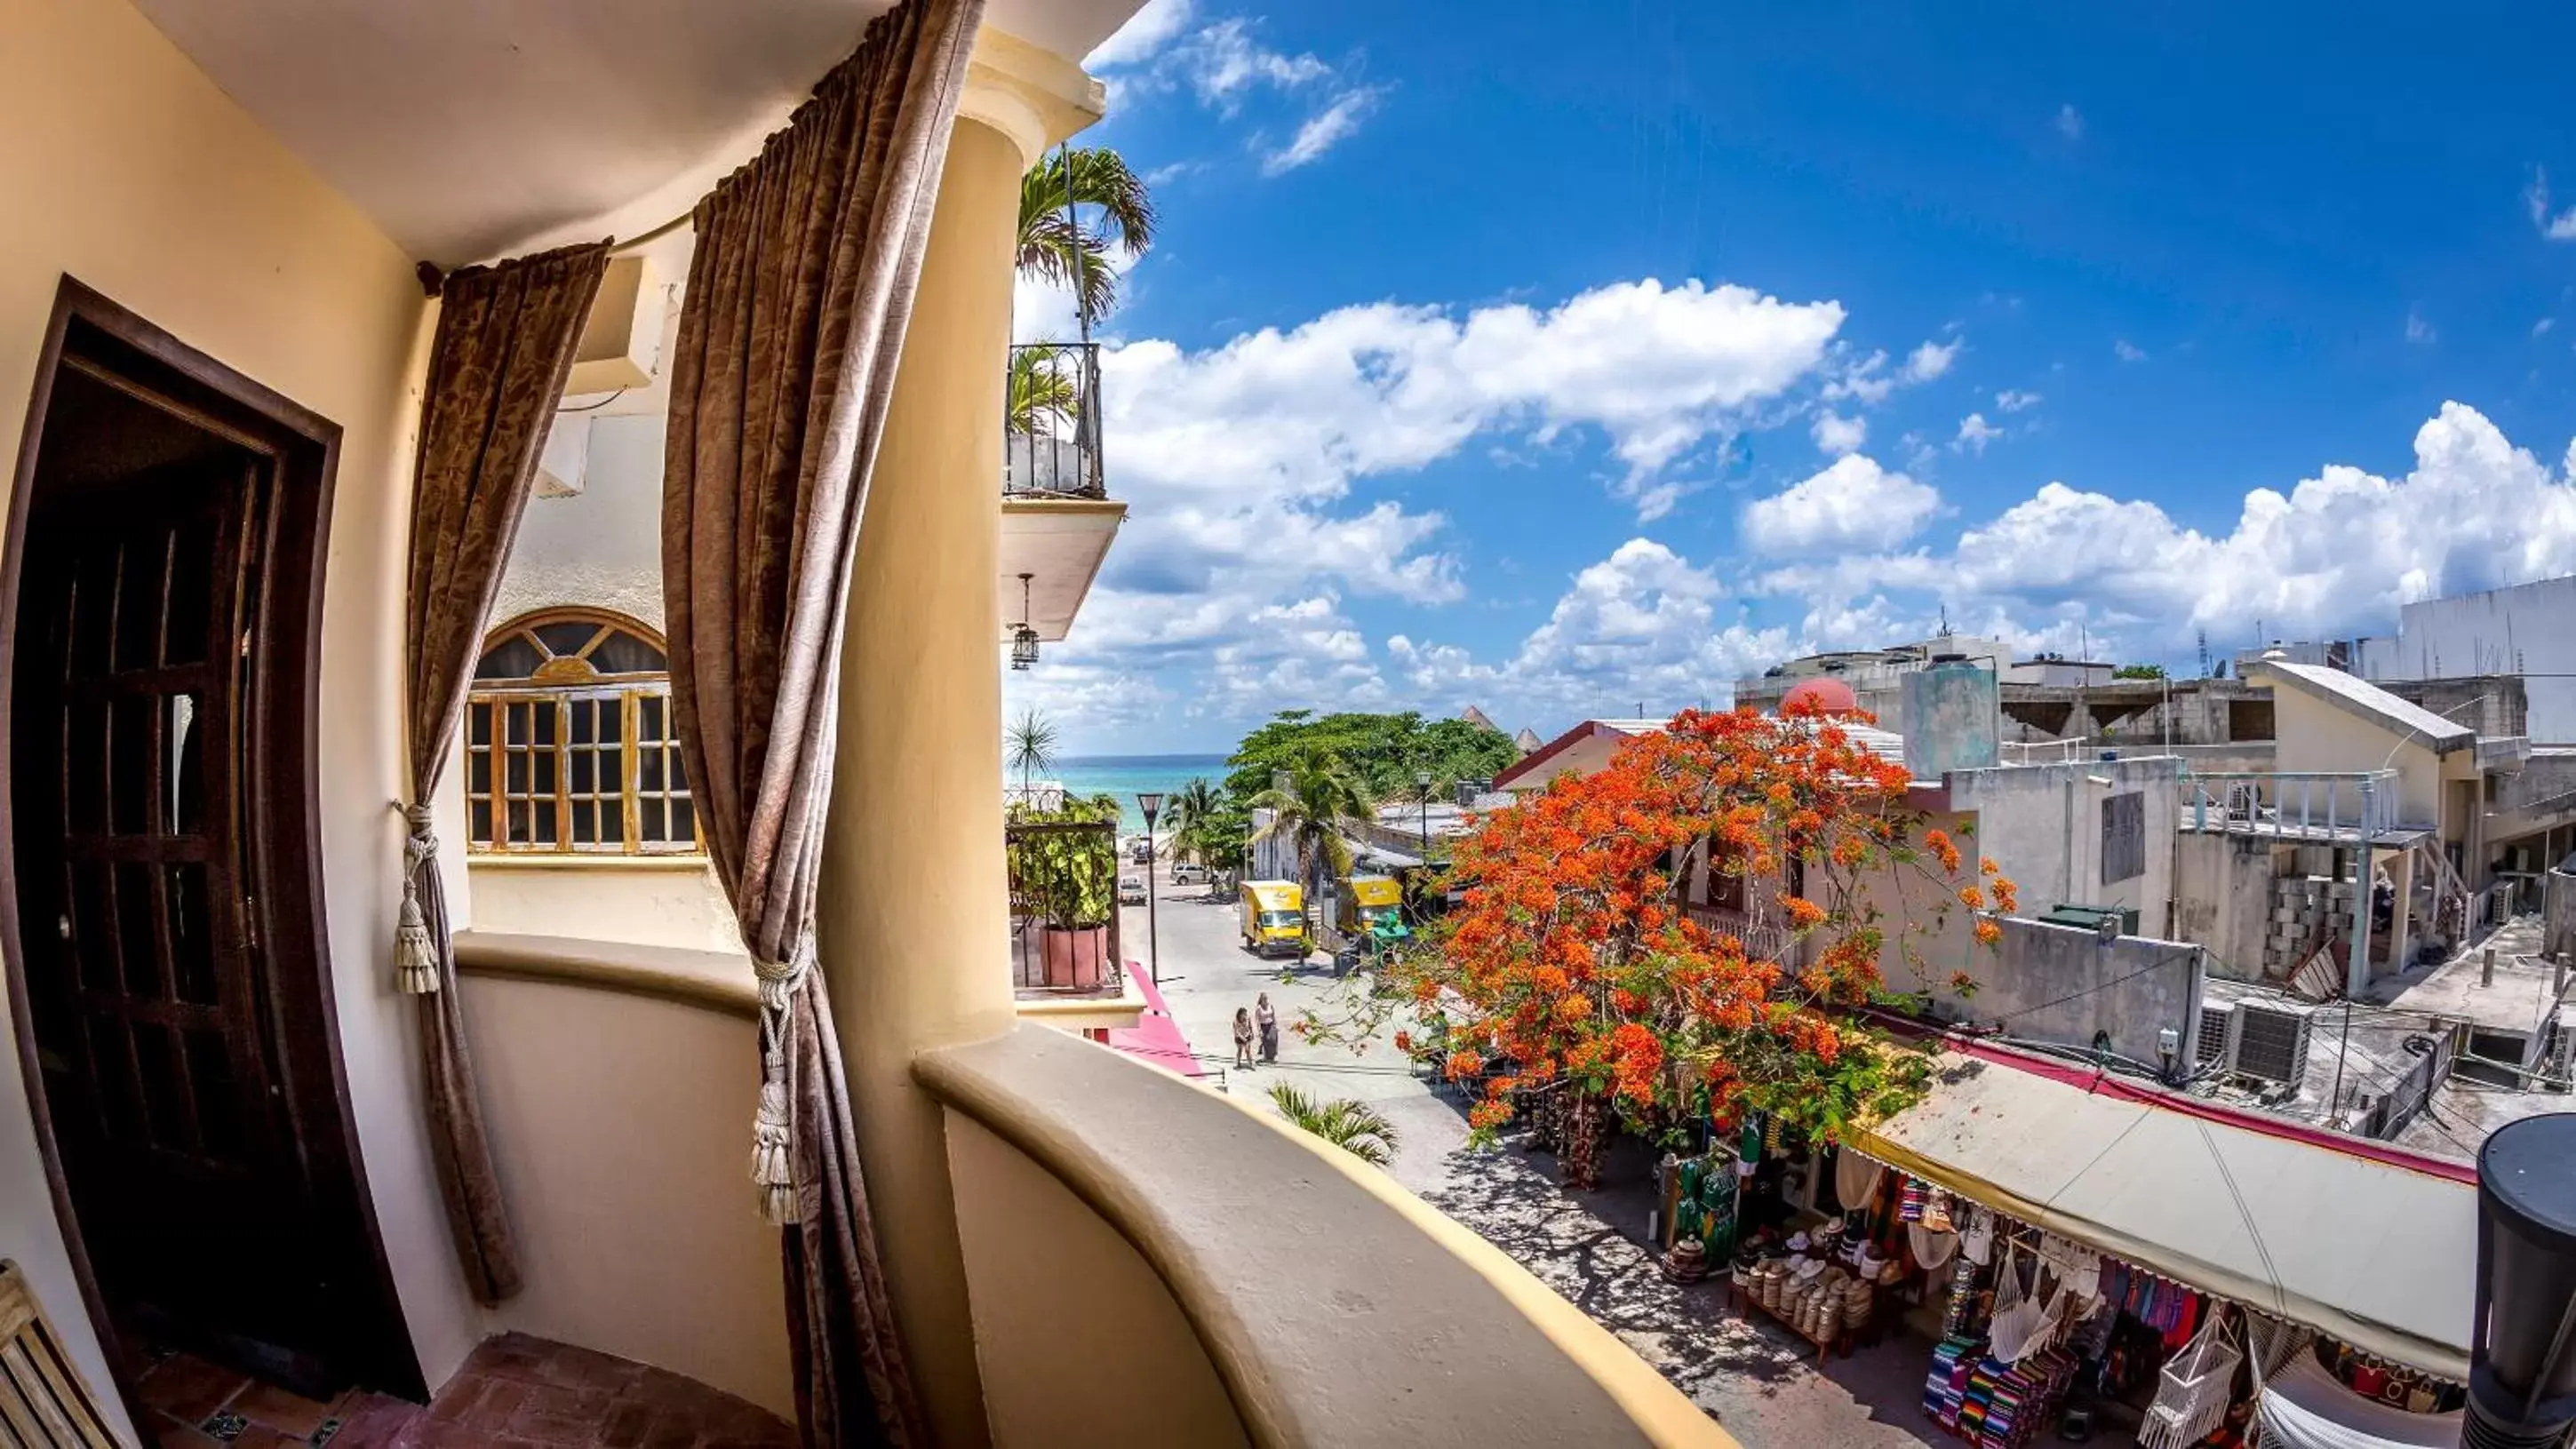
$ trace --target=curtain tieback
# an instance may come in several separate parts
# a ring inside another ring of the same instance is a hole
[[[432,945],[420,901],[419,874],[424,867],[433,869],[439,845],[432,828],[432,812],[427,805],[399,805],[409,830],[404,849],[403,889],[394,947],[394,963],[398,990],[411,994],[433,994],[440,989],[439,961]]]
[[[800,1222],[801,1214],[790,1149],[789,1095],[784,1047],[787,1014],[796,991],[813,961],[813,947],[809,936],[783,962],[752,958],[762,1003],[761,1020],[763,1075],[755,1121],[752,1179],[760,1193],[764,1215],[773,1226],[787,1226]]]

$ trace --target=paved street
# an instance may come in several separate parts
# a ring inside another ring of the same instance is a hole
[[[1931,1445],[1942,1441],[1917,1407],[1929,1346],[1904,1339],[1817,1370],[1810,1350],[1783,1331],[1730,1317],[1718,1282],[1679,1287],[1664,1280],[1641,1242],[1647,1194],[1633,1167],[1622,1175],[1632,1188],[1574,1197],[1555,1187],[1549,1162],[1512,1147],[1467,1152],[1463,1110],[1412,1072],[1383,1038],[1358,1049],[1303,1044],[1284,1029],[1305,1008],[1334,1013],[1337,983],[1323,955],[1304,965],[1256,958],[1241,948],[1235,901],[1169,885],[1167,869],[1156,882],[1162,992],[1212,1082],[1239,1096],[1261,1101],[1273,1081],[1290,1081],[1318,1096],[1368,1099],[1402,1135],[1392,1173],[1403,1184],[1509,1253],[1653,1363],[1752,1449]],[[1231,1018],[1267,990],[1284,1026],[1280,1062],[1247,1072],[1231,1068]],[[1146,908],[1128,906],[1121,928],[1132,958],[1146,962],[1149,940]]]

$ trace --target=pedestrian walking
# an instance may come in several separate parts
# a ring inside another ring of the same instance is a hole
[[[1255,1015],[1258,1032],[1261,1060],[1265,1063],[1275,1063],[1278,1057],[1279,1041],[1279,1027],[1276,1012],[1264,991],[1258,998]]]
[[[1249,1069],[1254,1066],[1253,1053],[1255,1032],[1250,1013],[1242,1008],[1238,1008],[1233,1025],[1233,1038],[1235,1049],[1234,1065],[1238,1068]]]

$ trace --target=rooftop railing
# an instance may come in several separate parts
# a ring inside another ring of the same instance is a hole
[[[1013,345],[1009,351],[1003,490],[1008,497],[1106,498],[1101,442],[1099,344],[1042,342]]]
[[[2399,771],[2387,769],[2349,772],[2196,772],[2183,776],[2186,830],[2257,834],[2320,843],[2374,838],[2406,827],[2400,823]]]

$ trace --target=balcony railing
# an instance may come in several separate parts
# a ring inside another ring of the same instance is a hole
[[[1049,996],[1116,996],[1123,987],[1123,958],[1117,890],[1119,867],[1116,821],[1092,822],[1016,822],[1005,825],[1013,979],[1017,992]]]
[[[1042,343],[1017,344],[1010,348],[1006,405],[1003,492],[1008,496],[1096,498],[1106,497],[1101,444],[1101,400],[1098,343]]]

